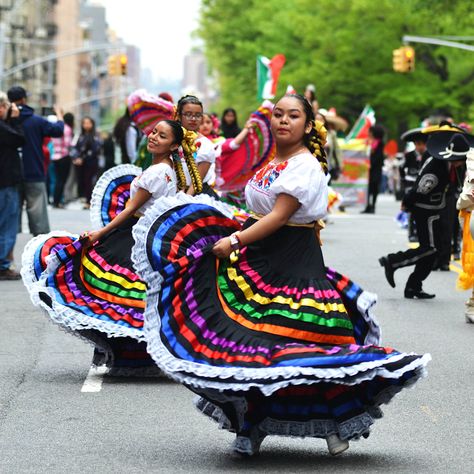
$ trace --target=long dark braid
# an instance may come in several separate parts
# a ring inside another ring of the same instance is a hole
[[[175,150],[172,154],[172,158],[174,166],[177,179],[177,186],[178,190],[186,190],[186,178],[181,161],[178,150]],[[184,138],[184,129],[178,121],[172,120],[162,120],[169,125],[172,131],[174,138],[173,144],[182,145]]]
[[[178,150],[177,150],[172,153],[172,157],[175,170],[177,178],[177,187],[179,191],[184,190],[186,190],[187,185],[186,181],[186,177],[184,171],[181,160]]]
[[[328,165],[325,148],[324,148],[327,138],[327,131],[322,122],[315,120],[314,113],[311,105],[306,99],[306,98],[299,94],[287,94],[286,97],[291,97],[297,99],[302,104],[306,117],[305,126],[311,123],[311,129],[309,133],[305,133],[303,139],[303,143],[318,160],[326,175],[328,172]]]
[[[195,132],[190,132],[183,128],[184,132],[184,138],[182,146],[184,154],[184,158],[190,175],[195,194],[198,194],[202,192],[202,179],[196,165],[193,153],[196,149],[195,142],[198,136]],[[178,100],[176,112],[176,118],[179,122],[181,115],[185,105],[190,104],[199,105],[203,110],[203,104],[195,95],[185,95]]]

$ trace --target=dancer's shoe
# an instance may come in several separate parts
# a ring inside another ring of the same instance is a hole
[[[334,456],[338,455],[345,451],[349,448],[349,441],[345,440],[342,440],[338,435],[334,434],[327,436],[326,440],[329,453]]]

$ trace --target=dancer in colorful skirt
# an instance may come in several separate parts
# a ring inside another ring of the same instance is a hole
[[[270,132],[270,120],[273,107],[273,102],[265,100],[258,109],[251,114],[244,127],[236,137],[226,139],[217,150],[216,167],[216,188],[221,194],[225,201],[245,209],[245,195],[244,190],[247,183],[257,171],[273,159],[275,152],[275,146],[273,138]]]
[[[218,197],[211,187],[215,179],[215,170],[214,165],[216,157],[214,144],[207,138],[198,132],[203,119],[203,107],[201,102],[197,97],[190,95],[185,95],[178,101],[176,113],[177,120],[179,120],[183,127],[198,134],[195,144],[197,148],[195,155],[195,162],[203,183],[203,187],[202,192],[216,198]],[[189,174],[186,174],[188,188],[186,192],[190,195],[199,194],[196,190]]]
[[[45,310],[54,322],[75,335],[86,339],[96,346],[93,365],[106,364],[111,367],[111,374],[128,374],[142,375],[156,372],[156,366],[146,352],[143,331],[143,314],[146,304],[146,285],[135,272],[131,260],[131,249],[133,245],[132,229],[139,217],[156,202],[186,187],[186,180],[177,150],[180,144],[185,151],[186,162],[193,162],[194,142],[196,135],[192,132],[186,132],[177,121],[163,120],[156,125],[149,136],[148,148],[153,157],[153,164],[143,172],[135,166],[124,165],[113,168],[105,173],[98,182],[94,190],[91,210],[93,223],[99,230],[83,234],[81,238],[65,232],[54,232],[36,238],[29,242],[24,251],[22,275],[34,304]],[[191,171],[199,190],[200,182],[195,166]]]
[[[380,405],[389,402],[394,395],[423,376],[430,357],[379,346],[380,330],[370,311],[377,298],[345,277],[326,267],[315,231],[315,222],[325,216],[327,207],[326,161],[324,154],[325,129],[314,118],[310,105],[300,95],[289,95],[279,100],[272,113],[271,128],[277,147],[275,158],[252,178],[246,188],[247,205],[255,214],[240,231],[236,223],[197,198],[187,204],[184,199],[167,198],[149,210],[133,229],[135,244],[131,254],[137,271],[149,287],[144,327],[148,350],[160,369],[198,395],[196,405],[202,413],[217,421],[220,427],[235,433],[234,452],[245,455],[256,455],[265,436],[274,435],[324,438],[332,455],[339,454],[348,448],[350,440],[368,436],[371,425],[382,416]]]
[[[457,202],[457,208],[459,211],[459,217],[463,228],[461,261],[463,270],[460,274],[457,281],[457,287],[462,290],[472,289],[470,297],[466,302],[465,317],[467,323],[474,323],[474,227],[474,221],[471,214],[474,210],[474,148],[471,148],[466,154],[466,175],[462,191]]]

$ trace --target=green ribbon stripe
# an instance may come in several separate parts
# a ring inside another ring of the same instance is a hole
[[[338,318],[332,318],[328,319],[317,315],[305,312],[299,312],[296,314],[288,310],[281,309],[271,309],[261,312],[248,303],[241,303],[237,298],[230,288],[226,277],[220,273],[218,277],[218,285],[225,300],[232,308],[236,308],[240,312],[244,312],[253,318],[260,319],[264,318],[265,316],[276,315],[286,317],[295,320],[299,320],[313,324],[323,326],[334,328],[340,328],[353,329],[352,321]]]
[[[126,298],[133,298],[139,300],[144,300],[146,297],[146,292],[144,291],[123,289],[111,284],[108,284],[101,280],[97,278],[88,270],[84,267],[84,276],[86,281],[93,286],[106,292]]]

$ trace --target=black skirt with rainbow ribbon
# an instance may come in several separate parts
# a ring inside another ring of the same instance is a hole
[[[371,311],[377,297],[325,265],[313,228],[285,226],[268,238],[243,248],[228,259],[217,260],[210,250],[216,241],[238,229],[238,225],[213,206],[197,198],[180,195],[160,200],[133,228],[135,243],[132,256],[137,272],[148,286],[144,330],[148,350],[162,371],[197,394],[197,407],[227,430],[251,437],[255,430],[266,435],[279,435],[321,437],[336,433],[344,440],[368,435],[371,424],[382,415],[380,405],[389,401],[397,393],[423,376],[430,357],[379,346],[380,331]],[[256,221],[249,219],[245,225],[251,225]]]
[[[78,236],[67,232],[54,231],[49,234],[36,237],[28,243],[23,254],[22,276],[34,304],[44,310],[50,318],[64,330],[93,344],[95,348],[93,365],[107,364],[116,375],[137,375],[154,374],[159,372],[146,350],[143,331],[143,314],[146,303],[146,285],[134,271],[131,259],[131,250],[133,246],[132,228],[138,219],[130,218],[125,224],[110,233],[93,247],[85,248]],[[130,194],[130,184],[134,177],[141,173],[141,169],[132,165],[120,165],[104,173],[95,186],[91,203],[91,219],[93,228],[98,229],[106,225],[124,209]]]

